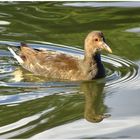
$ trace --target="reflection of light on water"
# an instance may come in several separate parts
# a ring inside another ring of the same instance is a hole
[[[79,7],[140,7],[140,2],[73,2],[75,3],[70,2],[66,2],[62,5],[66,6]]]
[[[7,30],[6,29],[5,27],[4,27],[0,27],[0,31],[1,33]]]
[[[8,132],[9,131],[14,130],[23,126],[27,125],[29,123],[34,121],[38,119],[43,115],[48,113],[55,109],[55,107],[48,109],[41,112],[32,116],[24,118],[14,123],[0,127],[0,133]],[[33,129],[36,125],[37,126],[37,124],[35,125],[31,125],[31,126],[23,128],[20,129],[10,133],[1,135],[0,138],[9,138],[23,133],[28,131],[29,130]]]
[[[37,99],[52,95],[56,94],[58,95],[74,93],[78,92],[76,90],[72,90],[71,86],[70,88],[66,88],[62,87],[63,88],[55,88],[39,89],[38,90],[36,89],[35,91],[31,92],[27,92],[11,95],[1,95],[0,98],[0,105],[8,105],[21,103]]]
[[[5,21],[0,21],[0,25],[9,25],[10,23],[11,22]]]
[[[112,119],[105,120],[97,124],[90,123],[82,119],[77,121],[59,126],[56,127],[43,132],[36,135],[32,137],[33,139],[44,138],[77,138],[94,137],[99,136],[99,137],[104,135],[113,133],[121,131],[138,125],[139,123],[140,125],[140,118],[138,117],[128,117],[119,119],[110,120]]]
[[[20,127],[28,124],[28,123],[37,119],[39,119],[40,116],[38,115],[33,115],[35,116],[28,117],[20,120],[14,123],[7,125],[6,125],[2,127],[0,127],[0,133],[9,132],[7,131],[13,130]]]
[[[10,37],[15,36],[15,37],[18,36],[16,37],[23,36],[29,36],[29,34],[27,33],[18,33],[14,32],[16,33],[12,32],[8,32],[10,33],[5,33],[2,35],[7,36],[12,36]]]
[[[136,27],[136,28],[127,29],[126,32],[139,33],[140,33],[140,27]]]
[[[14,68],[10,65],[5,65],[4,63],[2,67],[2,63],[0,66],[0,74],[8,73],[12,72]]]

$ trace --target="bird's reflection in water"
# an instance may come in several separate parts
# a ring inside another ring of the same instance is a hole
[[[30,82],[45,82],[46,80],[47,79],[42,77],[36,76],[35,76],[31,73],[26,70],[22,69],[24,68],[19,67],[18,66],[12,74],[13,77],[9,80],[12,82],[25,82],[23,81]]]
[[[81,83],[81,90],[84,94],[85,98],[84,105],[85,106],[84,113],[84,117],[87,121],[97,123],[97,122],[101,122],[104,118],[106,118],[110,116],[109,114],[105,114],[107,111],[107,107],[104,103],[105,94],[104,93],[105,80],[104,79],[100,79],[98,80],[90,81],[86,81]],[[46,82],[46,79],[45,79],[35,76],[32,74],[28,72],[23,70],[23,69],[19,67],[12,73],[13,77],[11,80],[11,81],[18,82],[24,81],[35,82]],[[76,110],[76,108],[72,108],[75,110]]]
[[[103,79],[100,80],[87,82],[82,83],[81,88],[82,92],[83,91],[85,95],[85,107],[84,116],[87,121],[92,122],[100,122],[105,118],[109,117],[110,116],[109,114],[105,114],[107,111],[107,107],[108,106],[104,105],[104,96],[105,98],[104,89],[105,83]]]

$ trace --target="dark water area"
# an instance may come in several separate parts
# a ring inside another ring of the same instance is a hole
[[[140,138],[140,101],[140,71],[139,73],[140,64],[140,2],[130,1],[132,2],[71,2],[0,2],[0,139],[5,138],[31,138],[35,139],[44,138],[60,138],[98,138]],[[84,39],[88,33],[93,30],[101,30],[105,35],[107,44],[112,48],[113,54],[102,53],[102,60],[105,66],[107,74],[106,78],[90,81],[62,81],[50,79],[46,81],[46,79],[34,75],[22,68],[7,49],[8,46],[12,46],[13,48],[17,49],[21,41],[28,43],[31,47],[39,49],[47,49],[64,53],[83,58],[83,49]]]

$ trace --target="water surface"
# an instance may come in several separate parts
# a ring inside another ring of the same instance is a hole
[[[140,90],[140,75],[139,71],[140,63],[140,43],[139,39],[140,35],[140,18],[139,14],[140,6],[140,2],[21,2],[1,2],[0,5],[0,138],[140,138],[140,110],[139,108],[140,104],[139,100],[140,96],[139,92]],[[18,49],[21,41],[27,42],[31,47],[41,49],[47,49],[55,51],[58,51],[78,57],[83,58],[83,49],[84,39],[88,32],[94,30],[100,30],[104,32],[108,45],[113,49],[113,54],[102,54],[102,60],[105,66],[107,74],[106,78],[92,81],[77,81],[73,82],[69,81],[47,80],[44,78],[36,76],[25,70],[19,65],[7,49],[8,46],[12,46],[14,49]]]

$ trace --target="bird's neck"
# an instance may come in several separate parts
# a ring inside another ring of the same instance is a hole
[[[87,74],[91,73],[91,77],[93,77],[91,79],[104,77],[105,75],[105,70],[103,65],[101,61],[101,57],[100,53],[93,53],[95,54],[92,54],[88,55],[90,54],[86,55],[85,53],[84,60],[84,64],[86,68],[85,69],[85,70]]]
[[[96,55],[97,54],[93,55],[88,55],[90,54],[86,55],[86,53],[84,57],[84,62],[88,69],[89,68],[90,70],[90,67],[97,64],[95,57]]]

